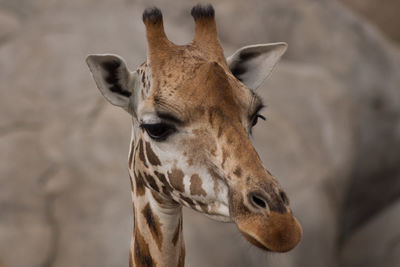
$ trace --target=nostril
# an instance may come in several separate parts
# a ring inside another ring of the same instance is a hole
[[[266,209],[265,208],[267,207],[267,203],[266,200],[265,200],[259,196],[255,195],[256,194],[251,194],[251,200],[254,206],[255,204],[255,207],[260,208]]]

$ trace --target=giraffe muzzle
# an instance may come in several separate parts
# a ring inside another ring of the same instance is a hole
[[[302,229],[297,219],[290,213],[280,214],[275,212],[271,212],[269,218],[264,218],[261,216],[254,216],[247,218],[242,218],[236,221],[236,223],[240,231],[247,240],[254,245],[264,250],[274,252],[287,252],[297,246],[301,239],[302,235]]]
[[[299,222],[293,215],[288,205],[288,200],[284,191],[274,190],[271,192],[266,192],[259,189],[252,190],[243,197],[241,193],[231,190],[230,195],[230,214],[232,219],[236,224],[239,230],[242,234],[249,242],[257,247],[267,251],[276,252],[286,252],[297,246],[301,239],[302,235],[302,229]]]

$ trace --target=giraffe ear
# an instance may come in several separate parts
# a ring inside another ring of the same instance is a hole
[[[272,71],[274,67],[286,50],[287,48],[287,44],[282,42],[278,43],[261,44],[242,47],[242,48],[238,50],[231,56],[227,59],[228,65],[233,75],[251,89],[256,90]]]
[[[117,55],[105,54],[100,55],[87,55],[86,61],[92,74],[97,86],[105,98],[112,104],[123,108],[128,111],[129,107],[130,98],[133,92],[133,88],[135,77],[129,72],[123,59]]]

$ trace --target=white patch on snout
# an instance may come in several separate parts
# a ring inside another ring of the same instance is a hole
[[[172,193],[173,200],[186,204],[185,206],[192,207],[179,196],[181,194],[197,203],[201,202],[207,205],[208,216],[220,221],[230,221],[229,213],[228,190],[227,185],[221,180],[215,180],[210,174],[208,170],[208,166],[197,166],[195,161],[190,167],[187,162],[188,160],[187,156],[182,155],[184,152],[175,133],[173,134],[164,141],[158,142],[152,140],[146,133],[142,133],[143,142],[150,142],[152,149],[159,159],[161,163],[161,166],[153,166],[149,164],[148,168],[150,172],[156,171],[165,175],[169,182],[168,172],[169,173],[174,169],[181,170],[184,174],[183,180],[184,192],[180,192],[176,190]],[[199,176],[202,182],[202,187],[206,193],[206,196],[200,195],[192,195],[190,190],[191,182],[191,177],[196,174]],[[144,123],[156,123],[160,121],[154,114],[149,113],[141,115]],[[198,203],[193,208],[198,211],[204,213],[204,211]],[[214,181],[217,181],[218,195],[215,194]],[[161,188],[162,184],[157,179],[157,185]]]

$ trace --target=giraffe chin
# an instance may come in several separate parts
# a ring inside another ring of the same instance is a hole
[[[220,222],[232,222],[232,220],[229,216],[221,215],[212,214],[204,213],[204,215],[213,220]]]
[[[242,234],[247,240],[248,241],[255,246],[261,249],[268,251],[271,251],[256,239],[250,235],[246,233],[242,232],[241,232]]]
[[[271,212],[267,218],[260,214],[241,219],[236,220],[236,223],[241,233],[250,243],[259,248],[271,252],[286,252],[296,247],[300,241],[302,236],[302,229],[296,218],[290,213],[286,213],[282,214],[274,212]]]

